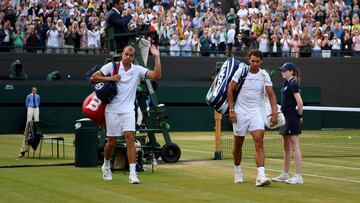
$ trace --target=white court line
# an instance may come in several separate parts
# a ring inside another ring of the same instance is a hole
[[[360,183],[360,180],[350,180],[341,178],[337,178],[328,176],[317,175],[313,174],[304,174],[304,173],[301,175],[305,176],[314,177],[318,178],[334,180],[347,182],[354,183]],[[274,172],[279,172],[279,173],[283,172],[282,170],[278,170],[266,168],[266,170]],[[233,164],[219,163],[214,163],[216,164],[229,166],[233,166]],[[242,167],[247,168],[256,169],[255,167],[243,166],[242,164]]]
[[[302,161],[303,164],[305,164],[319,166],[330,167],[335,168],[339,168],[353,170],[360,171],[360,168],[350,167],[336,165],[324,164],[320,164],[306,161]],[[199,150],[183,149],[183,148],[180,150],[187,151],[197,152],[202,153],[211,154],[214,152],[203,151]],[[266,158],[266,160],[270,160],[283,162],[283,160],[281,159]],[[252,158],[254,158],[253,156]]]
[[[306,161],[302,161],[303,165],[304,164],[319,166],[329,167],[338,168],[344,169],[355,170],[360,171],[360,168],[350,167],[336,165],[322,164],[315,163]],[[265,158],[268,160],[278,161],[283,162],[283,160],[281,159],[277,159]]]

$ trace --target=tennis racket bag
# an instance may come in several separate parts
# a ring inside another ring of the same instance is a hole
[[[95,87],[95,91],[97,98],[101,100],[103,103],[107,104],[111,102],[113,98],[117,95],[117,87],[116,82],[110,81],[106,81],[108,82],[101,82],[96,84]],[[113,71],[112,75],[114,75],[118,74],[118,69],[120,65],[119,64],[121,63],[116,64],[115,62],[112,62],[113,66]]]
[[[238,85],[234,94],[234,101],[235,101],[245,80],[247,75],[249,71],[249,66],[245,62],[232,58],[228,58],[224,63],[220,69],[213,82],[207,94],[205,99],[207,104],[212,107],[218,112],[224,114],[228,112],[227,94],[228,86],[235,72],[239,69],[241,70],[241,76],[238,82]]]

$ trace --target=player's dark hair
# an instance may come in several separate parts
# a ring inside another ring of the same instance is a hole
[[[250,50],[248,56],[250,59],[252,55],[253,56],[260,58],[262,61],[263,59],[263,54],[260,50],[256,49],[252,49],[254,50]]]

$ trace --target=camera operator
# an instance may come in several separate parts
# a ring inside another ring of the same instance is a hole
[[[106,29],[113,27],[114,31],[114,34],[120,34],[127,33],[129,32],[128,25],[132,18],[131,14],[132,12],[130,8],[127,12],[123,12],[124,10],[124,4],[125,4],[124,0],[113,0],[113,8],[107,13],[106,18]],[[127,44],[129,39],[119,39],[117,40],[116,41],[116,50],[119,50],[121,53],[123,49]]]

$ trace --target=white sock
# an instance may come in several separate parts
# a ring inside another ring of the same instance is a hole
[[[258,175],[261,176],[265,176],[265,167],[259,167],[257,168],[258,172]]]
[[[110,160],[106,160],[104,157],[104,167],[110,168]]]
[[[241,170],[241,166],[239,164],[238,166],[234,165],[235,174],[236,173],[243,171]]]
[[[136,175],[136,163],[130,163],[129,166],[130,171],[130,175]]]

